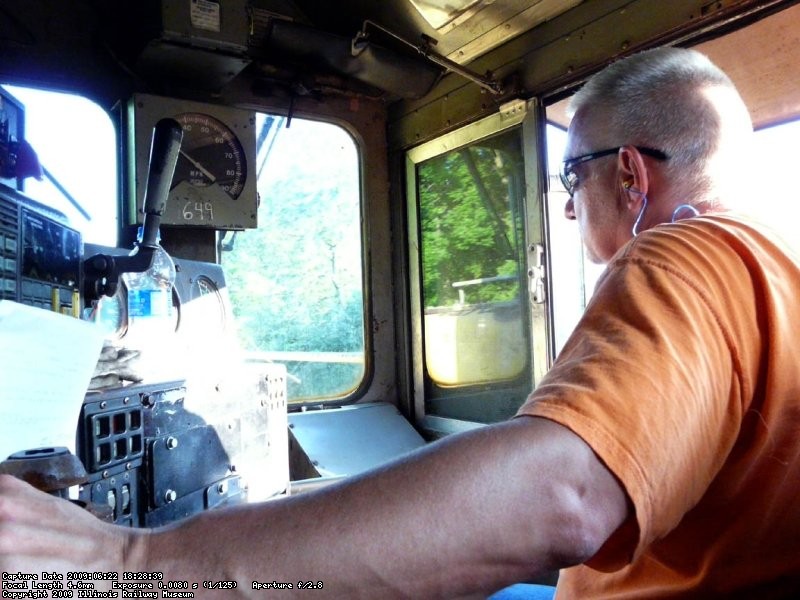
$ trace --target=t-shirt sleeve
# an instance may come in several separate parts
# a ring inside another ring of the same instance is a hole
[[[742,416],[741,389],[733,341],[716,305],[716,281],[699,281],[694,270],[687,273],[670,253],[652,255],[640,249],[628,252],[610,264],[582,318],[554,365],[518,413],[547,418],[566,426],[586,441],[623,486],[634,508],[634,519],[621,528],[588,564],[600,570],[614,570],[632,561],[645,546],[667,534],[700,499],[733,446]]]

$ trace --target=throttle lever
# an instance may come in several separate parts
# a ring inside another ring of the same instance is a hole
[[[144,214],[142,239],[139,245],[146,248],[154,248],[158,246],[158,232],[161,218],[165,210],[171,183],[173,178],[183,136],[183,130],[180,124],[174,119],[166,118],[158,121],[154,128],[152,137],[148,176],[146,184],[142,211]]]
[[[142,211],[143,215],[142,239],[139,243],[139,251],[131,256],[116,256],[101,254],[95,255],[85,260],[83,265],[84,275],[84,291],[86,304],[104,295],[113,296],[116,292],[121,274],[128,272],[143,272],[150,268],[155,250],[158,246],[158,235],[161,218],[165,210],[169,192],[181,146],[183,130],[180,124],[174,119],[166,118],[158,121],[153,131],[148,173],[145,189]]]

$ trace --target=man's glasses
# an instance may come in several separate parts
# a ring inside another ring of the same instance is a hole
[[[602,157],[618,153],[622,146],[613,148],[585,154],[564,161],[559,175],[562,184],[571,198],[578,182],[578,176],[574,171],[574,167],[580,164]],[[646,155],[659,160],[666,160],[670,157],[662,151],[653,148],[634,146],[641,154]]]

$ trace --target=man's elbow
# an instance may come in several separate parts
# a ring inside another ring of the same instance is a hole
[[[567,490],[561,495],[568,497],[562,499],[554,516],[554,524],[555,534],[552,538],[551,556],[556,564],[561,568],[582,564],[593,557],[622,523],[627,515],[627,503],[623,493],[617,488],[618,496],[611,501],[595,491]]]
[[[557,568],[563,568],[584,563],[597,553],[608,538],[608,534],[584,515],[573,513],[566,515],[561,515],[557,526],[559,530],[551,550],[551,556]]]
[[[584,563],[594,556],[631,513],[632,508],[622,484],[585,441],[566,427],[546,419],[532,417],[525,419],[518,419],[509,426],[510,431],[517,433],[529,451],[523,458],[520,471],[533,474],[518,487],[518,506],[525,507],[525,513],[516,521],[526,523],[529,528],[520,530],[524,538],[523,546],[528,557],[538,556],[537,565],[553,570]]]

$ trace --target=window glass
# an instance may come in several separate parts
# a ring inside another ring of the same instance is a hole
[[[429,386],[426,392],[427,414],[482,421],[495,419],[514,410],[525,396],[494,394],[491,407],[487,397],[469,394],[518,384],[530,391],[530,339],[527,311],[524,220],[524,177],[519,128],[431,158],[417,165],[425,365]]]
[[[596,282],[605,266],[592,263],[586,256],[576,223],[567,219],[564,212],[565,206],[569,197],[561,182],[558,174],[564,155],[566,140],[566,132],[561,128],[548,123],[546,130],[548,177],[547,199],[549,219],[548,226],[550,245],[550,282],[553,296],[552,309],[556,352],[560,351],[580,318],[592,294]]]
[[[221,243],[221,255],[242,346],[254,358],[287,364],[289,402],[338,399],[355,392],[365,377],[365,345],[361,215],[358,154],[353,138],[339,126],[294,118],[289,127],[283,117],[259,114],[256,120],[258,140],[258,229],[226,234]]]
[[[753,172],[757,178],[756,192],[759,196],[745,208],[761,218],[791,229],[796,233],[796,225],[800,216],[800,190],[786,175],[792,173],[797,166],[797,149],[800,142],[800,119],[756,131],[752,156],[755,162]]]
[[[64,214],[71,226],[82,233],[84,242],[111,245],[116,245],[118,227],[117,218],[117,146],[116,133],[109,115],[98,105],[80,96],[7,85],[2,88],[24,109],[24,137],[35,153],[42,168],[42,178],[28,177],[22,181],[22,193]],[[4,131],[0,143],[16,137],[16,131]],[[6,100],[3,110],[11,110],[13,101]]]

